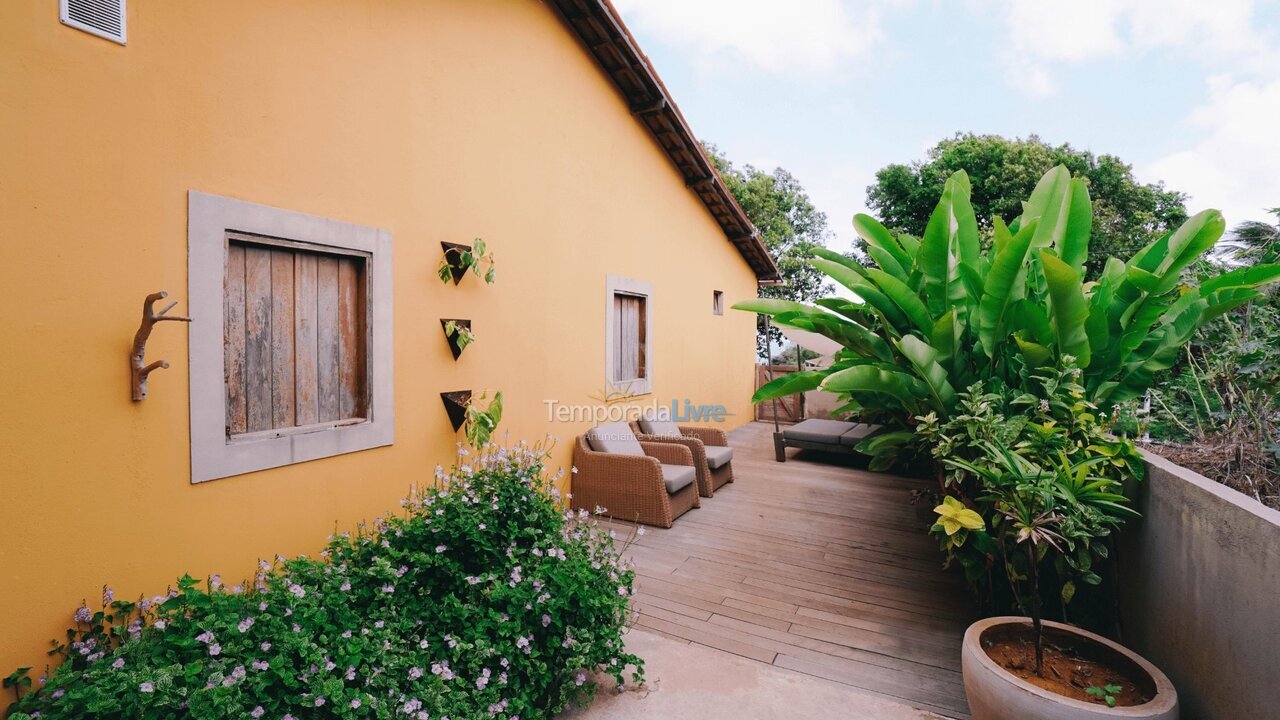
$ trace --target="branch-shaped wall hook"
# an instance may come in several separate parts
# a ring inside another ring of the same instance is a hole
[[[178,303],[172,302],[159,312],[154,311],[154,303],[169,296],[166,291],[149,294],[144,301],[141,324],[135,335],[133,348],[130,358],[132,385],[132,400],[139,401],[147,398],[147,379],[150,373],[159,368],[169,368],[167,361],[160,360],[144,365],[145,349],[147,341],[155,323],[162,321],[172,321],[191,322],[191,318],[182,316],[170,316],[166,314]]]

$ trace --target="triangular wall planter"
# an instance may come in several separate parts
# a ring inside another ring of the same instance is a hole
[[[472,391],[467,390],[441,393],[441,398],[453,428],[455,432],[462,427],[466,418],[466,410],[472,395]]]
[[[458,339],[457,335],[449,335],[446,325],[450,322],[456,323],[459,328],[463,328],[470,330],[472,326],[472,321],[464,319],[441,319],[440,321],[455,362],[459,358],[465,348],[460,347],[457,341]]]
[[[451,276],[456,286],[466,274],[467,268],[461,266],[460,257],[461,252],[468,252],[472,249],[470,245],[466,245],[441,241],[441,244],[446,262],[448,263]]]

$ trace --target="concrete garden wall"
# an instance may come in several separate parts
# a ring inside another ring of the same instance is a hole
[[[1280,521],[1280,514],[1230,489],[1147,452],[1148,477],[1138,490],[1137,506],[1144,518],[1129,523],[1120,538],[1121,602],[1124,644],[1146,657],[1169,676],[1180,694],[1184,718],[1272,718],[1280,707]]]

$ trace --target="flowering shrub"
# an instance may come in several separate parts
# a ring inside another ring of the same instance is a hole
[[[439,468],[440,488],[410,495],[401,514],[332,537],[320,560],[303,557],[261,564],[252,585],[225,588],[216,576],[203,584],[184,576],[167,594],[135,602],[115,599],[108,589],[101,610],[79,609],[61,652],[66,660],[10,707],[10,720],[95,717],[162,718],[454,718],[547,718],[574,701],[587,701],[595,690],[589,676],[602,669],[622,684],[628,664],[635,679],[643,680],[642,660],[623,651],[622,638],[634,574],[622,565],[612,537],[587,516],[563,510],[543,471],[544,451],[523,444],[509,449],[491,449],[447,474]]]

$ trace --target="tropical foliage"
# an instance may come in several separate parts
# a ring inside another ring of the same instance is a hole
[[[455,272],[462,274],[469,270],[478,277],[482,278],[488,284],[494,283],[496,276],[496,268],[493,254],[488,252],[485,240],[476,237],[471,248],[453,249],[446,251],[437,269],[437,274],[442,283],[446,284],[452,280]]]
[[[475,342],[476,338],[474,334],[469,327],[464,326],[453,320],[445,322],[444,329],[446,336],[456,344],[459,352],[463,351],[466,347]]]
[[[467,405],[464,426],[464,434],[469,445],[475,448],[480,448],[488,444],[493,433],[501,421],[503,409],[503,396],[499,390],[483,409],[474,397]],[[479,399],[483,400],[487,397],[487,393],[483,393]]]
[[[544,451],[522,445],[464,458],[450,474],[437,468],[442,487],[408,497],[400,514],[331,538],[320,559],[301,557],[262,564],[253,582],[228,588],[214,575],[205,585],[186,576],[168,593],[131,602],[105,591],[100,609],[81,607],[57,652],[64,662],[32,685],[23,670],[10,677],[15,688],[29,688],[10,709],[10,720],[81,718],[210,718],[550,718],[572,701],[587,699],[594,690],[593,674],[600,669],[621,684],[628,664],[642,677],[639,659],[624,652],[622,638],[634,573],[622,564],[612,540],[586,513],[564,512],[543,469]]]
[[[1274,340],[1280,333],[1280,294],[1268,287],[1262,298],[1226,313],[1201,327],[1169,372],[1161,373],[1142,404],[1132,403],[1117,429],[1138,437],[1147,437],[1158,442],[1153,449],[1178,463],[1232,487],[1271,507],[1280,508],[1280,346]],[[1197,262],[1187,273],[1190,283],[1204,282],[1221,270],[1221,263],[1244,269],[1280,259],[1280,224],[1242,222],[1221,245],[1213,262]]]
[[[875,183],[867,189],[867,203],[891,229],[918,235],[923,233],[946,180],[958,170],[965,169],[973,186],[972,201],[984,240],[990,238],[995,216],[1008,221],[1022,213],[1022,203],[1045,172],[1060,164],[1087,182],[1092,201],[1093,231],[1085,267],[1086,279],[1095,279],[1108,256],[1127,257],[1188,219],[1183,193],[1167,189],[1161,184],[1138,183],[1127,163],[1113,155],[1099,155],[1064,144],[1053,147],[1035,136],[1013,139],[992,135],[960,134],[943,140],[929,150],[926,161],[888,165],[877,172]]]
[[[887,424],[886,432],[865,440],[860,449],[874,456],[873,468],[888,468],[904,447],[912,446],[915,418],[932,413],[945,421],[956,412],[959,390],[981,381],[1005,388],[1025,388],[1036,369],[1075,365],[1086,400],[1104,410],[1144,393],[1158,373],[1171,367],[1197,327],[1261,295],[1255,288],[1280,279],[1280,265],[1262,264],[1214,275],[1193,289],[1182,282],[1184,269],[1211,249],[1223,233],[1224,220],[1216,210],[1204,211],[1152,241],[1126,261],[1108,257],[1097,282],[1083,279],[1094,219],[1087,184],[1060,165],[1043,175],[1023,207],[1022,215],[1008,225],[994,217],[992,246],[984,249],[971,201],[969,177],[961,170],[950,177],[921,237],[894,234],[870,216],[856,215],[853,225],[867,246],[868,266],[823,248],[812,248],[812,263],[856,297],[819,299],[813,304],[763,298],[737,303],[736,309],[771,315],[776,324],[821,333],[843,345],[828,369],[791,375],[762,387],[753,398],[757,402],[819,386],[847,397],[845,411]]]
[[[932,530],[949,562],[958,562],[989,611],[1001,612],[1017,609],[1030,613],[1030,595],[1018,593],[1019,582],[1035,571],[1037,595],[1042,587],[1059,598],[1053,614],[1063,619],[1090,619],[1102,594],[1091,589],[1102,584],[1101,564],[1111,555],[1110,535],[1123,519],[1136,514],[1126,506],[1125,483],[1143,475],[1143,462],[1132,441],[1111,435],[1109,421],[1086,399],[1079,368],[1070,366],[1034,370],[1026,389],[997,388],[979,382],[959,394],[956,413],[944,422],[931,413],[921,418],[916,431],[943,470],[943,501],[935,510],[939,518]],[[1036,568],[1030,568],[1024,551],[1011,552],[1011,528],[1034,526],[1053,531],[1052,540],[1038,549]],[[1071,605],[1083,589],[1088,601]]]

